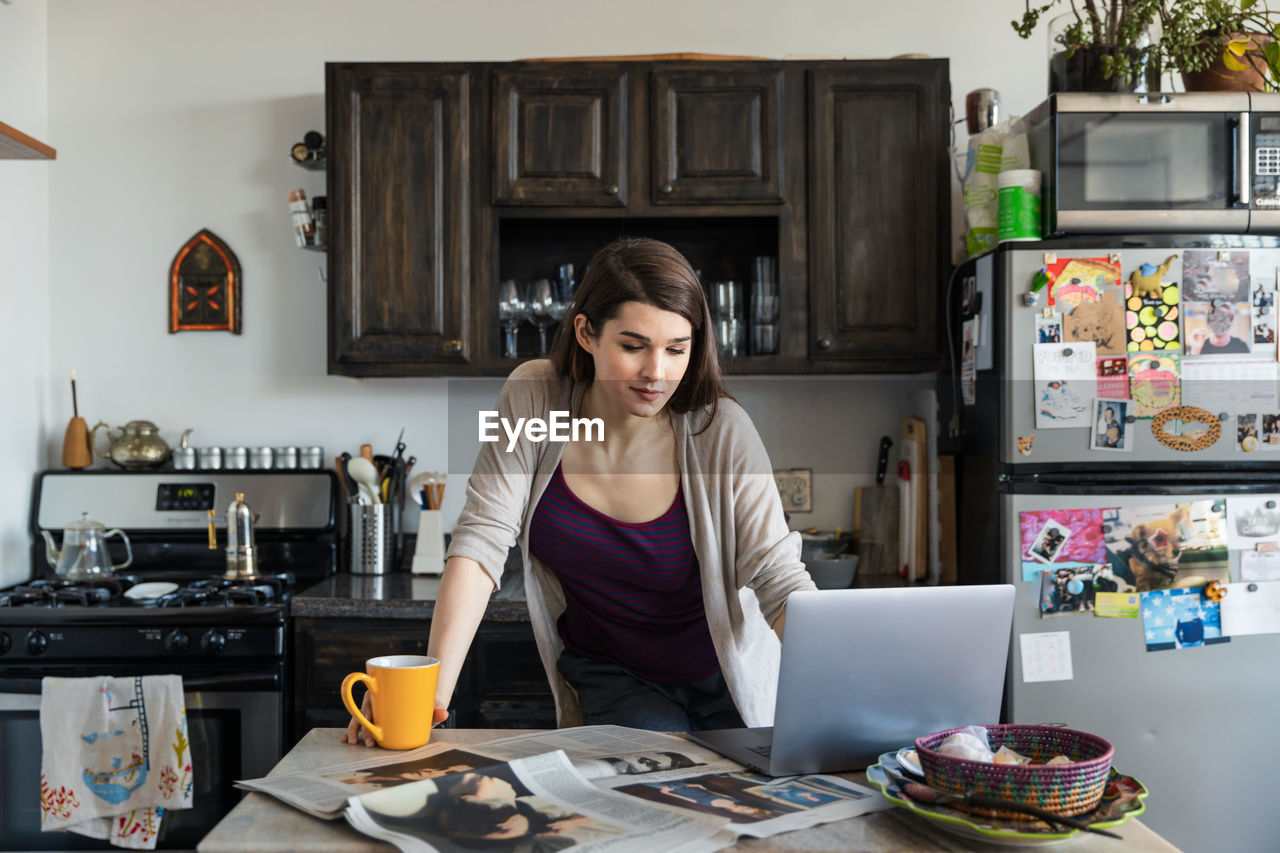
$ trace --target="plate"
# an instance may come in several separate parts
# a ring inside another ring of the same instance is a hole
[[[149,600],[158,598],[168,594],[178,589],[178,584],[171,582],[147,582],[134,585],[123,593],[127,597],[136,600]]]
[[[915,748],[906,747],[897,751],[895,758],[901,767],[910,773],[923,778],[924,776]]]
[[[906,796],[903,790],[904,783],[912,780],[898,760],[896,752],[888,752],[881,755],[877,763],[867,769],[867,777],[890,801],[915,813],[940,829],[965,838],[976,839],[995,844],[1017,846],[1037,846],[1059,843],[1084,831],[1076,829],[1063,830],[1037,820],[1004,819],[972,815],[945,805],[919,803]],[[1102,828],[1116,826],[1143,812],[1148,791],[1140,781],[1118,771],[1112,766],[1102,800],[1096,809],[1075,819]]]

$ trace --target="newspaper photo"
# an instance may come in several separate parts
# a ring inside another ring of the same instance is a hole
[[[578,772],[563,751],[559,750],[501,764],[393,787],[352,798],[345,813],[348,822],[362,833],[390,842],[405,853],[457,853],[486,848],[534,852],[564,850],[648,853],[654,850],[715,850],[732,842],[734,836],[721,832],[728,818],[673,809],[600,788]]]

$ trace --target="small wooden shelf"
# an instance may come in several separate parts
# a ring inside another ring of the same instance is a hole
[[[0,122],[0,159],[56,159],[56,150],[42,142],[21,132],[10,126]]]
[[[297,166],[305,170],[312,171],[325,171],[327,163],[326,159],[299,161],[291,156],[288,159]]]

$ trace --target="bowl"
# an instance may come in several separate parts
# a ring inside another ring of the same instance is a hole
[[[856,569],[859,559],[857,555],[848,555],[831,559],[804,559],[806,568],[819,589],[844,589],[850,586],[856,573]]]

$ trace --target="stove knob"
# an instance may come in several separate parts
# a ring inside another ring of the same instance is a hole
[[[209,654],[219,654],[224,650],[226,643],[226,634],[220,630],[212,629],[204,634],[201,641],[202,648]]]
[[[0,655],[6,654],[11,649],[11,640],[8,634],[5,632],[0,631]]]
[[[175,629],[165,636],[163,643],[164,649],[170,652],[179,653],[186,652],[190,645],[190,638],[185,632]]]
[[[26,647],[27,651],[30,655],[35,656],[42,654],[47,648],[48,642],[46,635],[42,632],[38,630],[31,630],[26,637]]]

